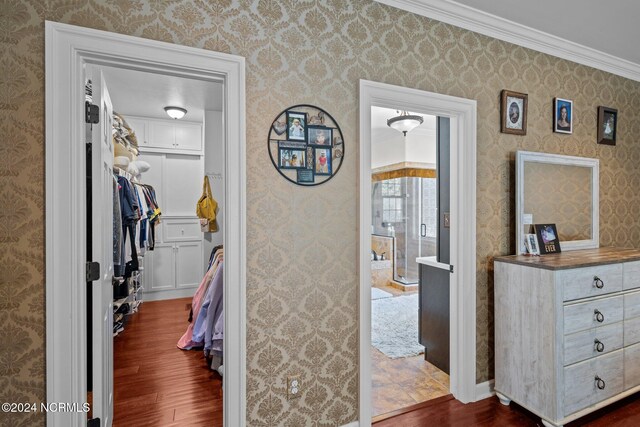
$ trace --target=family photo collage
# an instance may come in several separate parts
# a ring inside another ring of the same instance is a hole
[[[316,185],[327,181],[336,173],[342,161],[344,153],[344,145],[340,129],[328,113],[318,107],[308,106],[296,106],[286,110],[274,121],[269,134],[269,152],[272,162],[281,175],[290,181],[300,185]]]

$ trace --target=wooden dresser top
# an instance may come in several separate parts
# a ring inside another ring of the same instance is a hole
[[[608,247],[603,247],[596,249],[575,250],[540,256],[516,255],[497,257],[493,260],[496,262],[502,262],[522,265],[551,270],[559,270],[601,265],[619,263],[631,261],[640,261],[640,250],[636,249],[628,249]]]

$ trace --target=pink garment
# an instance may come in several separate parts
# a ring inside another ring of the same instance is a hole
[[[222,259],[222,254],[217,255],[211,267],[204,276],[192,300],[193,321],[188,326],[186,331],[177,343],[177,347],[184,350],[189,350],[195,347],[204,345],[202,343],[196,343],[192,341],[194,325],[204,301],[204,296],[205,296],[209,285],[213,278],[214,274],[217,269],[219,264]]]

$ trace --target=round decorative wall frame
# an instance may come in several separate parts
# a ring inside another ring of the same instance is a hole
[[[321,108],[306,104],[300,104],[288,108],[281,112],[274,120],[270,129],[267,142],[269,155],[272,163],[278,172],[286,179],[295,184],[303,186],[312,186],[319,185],[328,181],[337,173],[341,166],[345,155],[345,146],[342,132],[338,124],[332,116]]]

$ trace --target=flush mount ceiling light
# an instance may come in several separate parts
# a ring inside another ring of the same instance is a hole
[[[407,111],[403,111],[401,114],[398,110],[399,115],[391,118],[387,120],[387,125],[392,128],[397,130],[403,133],[405,137],[407,133],[423,123],[423,117],[416,115],[410,115]]]
[[[174,119],[180,119],[186,115],[187,111],[187,110],[183,108],[174,106],[166,106],[168,107],[164,107],[164,109],[168,116]]]

